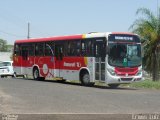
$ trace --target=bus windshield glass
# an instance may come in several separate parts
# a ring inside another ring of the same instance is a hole
[[[122,43],[124,44],[120,43],[110,43],[109,46],[109,48],[108,61],[111,66],[124,67],[133,67],[140,66],[141,64],[141,48],[140,44],[126,44]]]

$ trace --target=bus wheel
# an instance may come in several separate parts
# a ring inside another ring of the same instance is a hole
[[[34,68],[33,71],[33,77],[35,80],[39,80],[39,72],[37,68]]]
[[[107,85],[111,88],[116,88],[121,84],[109,84]]]
[[[90,77],[88,73],[83,73],[81,76],[81,81],[82,85],[87,86],[93,86],[95,84],[90,82]]]

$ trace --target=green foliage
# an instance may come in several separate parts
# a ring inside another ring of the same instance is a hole
[[[12,52],[13,50],[13,45],[7,45],[7,41],[2,39],[0,39],[0,52]]]
[[[6,52],[7,50],[7,41],[2,39],[0,39],[0,51],[2,52]]]
[[[152,78],[154,81],[158,80],[159,61],[159,50],[158,46],[160,38],[160,24],[159,17],[153,14],[149,9],[145,8],[139,8],[136,13],[137,15],[141,14],[142,16],[142,17],[134,21],[133,25],[129,28],[132,29],[134,33],[139,34],[142,39],[144,52],[143,65],[145,70],[151,73],[152,73]],[[160,9],[159,10],[160,12]]]
[[[150,80],[145,80],[145,81],[134,83],[133,83],[129,85],[130,87],[141,88],[154,89],[160,89],[160,82],[158,81],[155,82]]]

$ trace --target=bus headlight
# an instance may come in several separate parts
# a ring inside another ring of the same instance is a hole
[[[142,74],[142,68],[140,68],[137,73],[136,75],[139,76]]]
[[[109,73],[114,76],[116,75],[116,74],[114,70],[115,69],[108,68]]]

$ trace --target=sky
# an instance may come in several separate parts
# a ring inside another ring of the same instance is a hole
[[[160,5],[160,1],[156,0],[0,0],[0,39],[8,40],[7,41],[8,44],[14,44],[14,41],[20,39],[26,39],[28,32],[28,23],[30,23],[30,38],[45,37],[67,35],[82,34],[92,32],[125,32],[132,31],[128,29],[133,23],[136,19],[142,17],[136,15],[137,8],[149,8],[156,16],[157,12],[157,6]]]

